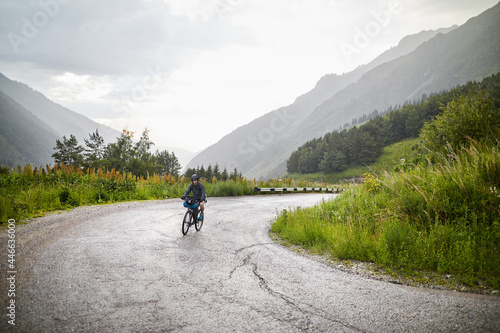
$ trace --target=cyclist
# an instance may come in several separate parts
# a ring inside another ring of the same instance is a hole
[[[199,220],[203,220],[204,204],[206,200],[206,194],[205,189],[203,185],[199,180],[199,176],[197,174],[193,174],[191,177],[192,182],[189,186],[187,190],[182,197],[183,201],[188,195],[191,191],[192,191],[196,201],[199,202],[200,206],[200,211]]]

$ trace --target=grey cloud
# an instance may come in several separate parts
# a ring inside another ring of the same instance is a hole
[[[82,74],[105,75],[143,75],[145,66],[160,66],[164,72],[168,72],[189,58],[190,54],[199,50],[218,47],[225,44],[246,39],[245,33],[229,26],[227,22],[217,19],[193,21],[181,16],[173,16],[169,14],[168,7],[163,1],[109,0],[104,1],[96,0],[42,0],[22,2],[8,1],[0,3],[0,58],[5,62],[29,62],[37,67]]]

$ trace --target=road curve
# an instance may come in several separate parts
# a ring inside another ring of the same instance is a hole
[[[298,206],[310,206],[333,194],[294,194],[278,196],[259,196],[224,198],[210,198],[206,206],[206,219],[201,232],[196,232],[193,227],[185,237],[181,232],[181,221],[185,210],[180,199],[125,203],[103,206],[81,207],[59,214],[52,214],[16,228],[17,262],[16,327],[8,324],[5,314],[1,321],[5,331],[32,332],[410,332],[500,332],[500,300],[496,297],[483,297],[449,292],[439,293],[377,281],[346,273],[273,243],[267,234],[270,222],[277,210]],[[7,304],[7,286],[2,278],[2,305]],[[1,234],[2,249],[6,249],[6,236]],[[1,262],[2,274],[7,273],[6,262]]]

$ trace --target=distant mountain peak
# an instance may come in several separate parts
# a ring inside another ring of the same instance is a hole
[[[348,86],[355,83],[366,73],[384,63],[389,62],[413,51],[424,42],[441,32],[447,33],[457,27],[451,27],[442,29],[425,31],[403,38],[398,45],[385,52],[368,64],[362,65],[348,73],[340,74],[325,74],[317,82],[312,90],[296,98],[293,104],[268,113],[237,129],[227,135],[218,142],[195,156],[186,167],[193,167],[211,163],[232,168],[236,167],[248,177],[258,177],[278,176],[277,172],[272,170],[284,170],[284,162],[294,147],[294,139],[302,135],[291,135],[290,132],[299,131],[303,122],[323,103],[339,93]],[[294,119],[293,123],[287,124],[286,130],[273,132],[271,124],[278,110],[285,110]],[[263,136],[263,131],[268,131],[278,143],[275,148],[272,143],[258,142],[259,136]],[[243,146],[248,145],[249,139],[256,140],[253,154],[240,154],[251,150],[240,149]],[[260,159],[271,159],[272,163],[263,163]]]

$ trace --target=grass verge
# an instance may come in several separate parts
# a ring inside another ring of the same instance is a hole
[[[185,177],[161,176],[155,175],[145,178],[136,177],[130,174],[122,174],[114,170],[89,170],[85,173],[80,169],[68,166],[57,166],[37,169],[28,163],[22,170],[20,166],[16,171],[10,172],[4,169],[0,174],[0,223],[4,223],[11,219],[18,221],[27,218],[39,216],[51,211],[68,209],[79,206],[141,200],[163,199],[167,197],[173,198],[182,196],[190,183],[190,179]],[[322,187],[326,185],[288,179],[262,181],[248,180],[244,178],[237,178],[234,180],[220,181],[213,179],[210,183],[202,178],[208,197],[253,195],[255,186],[266,187],[295,187],[318,186]]]
[[[278,214],[270,230],[287,242],[298,245],[314,253],[322,253],[340,260],[356,260],[373,263],[385,270],[410,277],[425,278],[425,272],[434,272],[440,276],[451,276],[460,284],[473,288],[493,290],[500,287],[500,146],[498,140],[494,145],[477,144],[455,151],[450,148],[447,152],[416,164],[404,161],[399,164],[396,171],[382,173],[377,177],[372,174],[365,174],[364,183],[351,189],[338,198],[311,208],[284,210]]]

